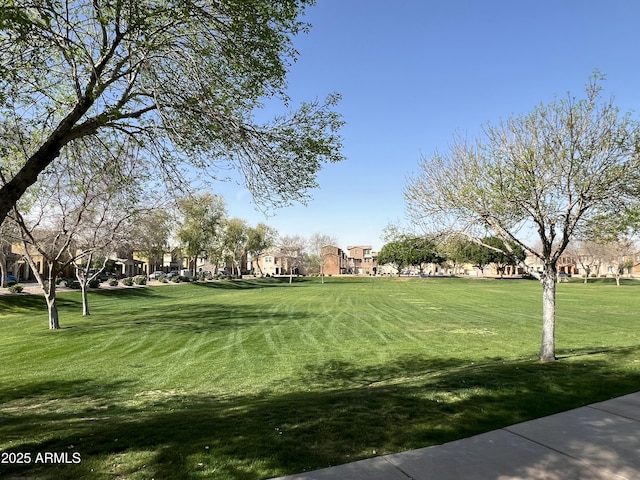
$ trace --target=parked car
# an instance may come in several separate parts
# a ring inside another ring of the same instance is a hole
[[[156,279],[167,276],[164,272],[160,271],[155,271],[149,275],[149,279]]]
[[[175,277],[180,276],[180,273],[177,271],[171,271],[167,274],[167,278],[171,278]]]
[[[95,274],[95,278],[100,282],[102,282],[115,278],[115,275],[112,273],[104,271],[104,269],[92,269],[94,268],[88,270],[88,278],[93,277]]]
[[[17,279],[14,275],[7,275],[6,278],[6,282],[16,282],[16,284],[18,280]]]
[[[108,281],[113,279],[117,279],[117,275],[115,273],[111,272],[101,272],[97,277],[100,282]]]

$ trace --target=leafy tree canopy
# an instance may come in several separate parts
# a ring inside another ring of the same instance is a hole
[[[240,169],[255,199],[266,206],[305,200],[323,163],[341,160],[340,116],[332,110],[339,98],[333,94],[324,101],[315,100],[261,125],[253,117],[265,98],[280,98],[288,107],[286,72],[297,55],[291,38],[310,27],[299,19],[312,0],[129,0],[35,0],[28,2],[8,1],[0,9],[0,222],[43,170],[69,145],[91,136],[107,143],[121,143],[122,138],[131,137],[141,146],[140,160],[168,180],[181,185],[185,166],[198,167],[213,176],[228,165]]]
[[[399,274],[404,266],[420,266],[427,263],[440,263],[444,261],[444,256],[438,251],[436,243],[425,237],[420,237],[400,235],[397,239],[384,245],[378,254],[377,261],[378,265],[390,264],[394,264]]]

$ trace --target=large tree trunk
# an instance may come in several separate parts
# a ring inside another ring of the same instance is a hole
[[[48,287],[45,292],[45,297],[47,304],[48,308],[49,320],[49,329],[60,329],[59,317],[57,308],[56,299],[56,288],[55,277],[51,276],[48,280]]]
[[[550,362],[556,360],[555,351],[555,315],[556,293],[557,268],[555,264],[545,265],[541,281],[543,289],[543,318],[542,341],[539,357],[540,362]]]

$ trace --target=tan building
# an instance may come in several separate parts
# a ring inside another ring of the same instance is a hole
[[[263,275],[275,276],[280,275],[304,275],[303,256],[302,251],[300,247],[290,248],[274,247],[263,253],[256,259],[252,261],[253,267],[256,273],[262,272]]]
[[[633,254],[619,256],[595,255],[584,252],[579,252],[573,255],[567,254],[562,255],[557,263],[558,273],[564,273],[570,275],[583,276],[587,274],[592,277],[615,276],[620,265],[624,264],[624,276],[632,276],[640,274],[640,251]],[[534,255],[529,253],[525,261],[532,271],[542,272],[543,268],[542,262]]]
[[[29,246],[27,251],[21,243],[16,243],[11,246],[7,259],[12,261],[12,265],[7,265],[7,271],[14,275],[20,281],[35,281],[36,277],[26,258],[27,252],[32,260],[36,270],[44,278],[48,278],[50,273],[50,263],[35,247]],[[73,266],[67,263],[69,256],[64,252],[55,263],[59,271],[57,271],[57,276],[62,277],[74,277],[75,274]],[[63,268],[58,267],[63,264],[65,264]]]

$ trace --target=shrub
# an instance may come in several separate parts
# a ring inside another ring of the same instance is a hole
[[[137,275],[139,276],[134,277],[133,281],[134,281],[136,285],[146,285],[147,281],[146,276],[141,275]]]
[[[168,283],[168,281],[166,277],[161,277],[157,279],[160,283]]]
[[[121,280],[121,283],[126,286],[132,286],[134,282],[134,279],[131,277],[126,277]]]
[[[15,286],[17,285],[17,281],[13,280],[8,280],[6,284],[8,288],[9,287]]]
[[[100,284],[100,281],[96,278],[89,281],[88,286],[91,288],[99,288]]]
[[[23,291],[23,287],[14,282],[10,282],[14,284],[10,286],[9,286],[8,290],[12,293],[20,293]]]
[[[111,279],[110,281],[109,279],[108,285],[112,287],[116,287],[118,284],[118,280],[116,279]]]

